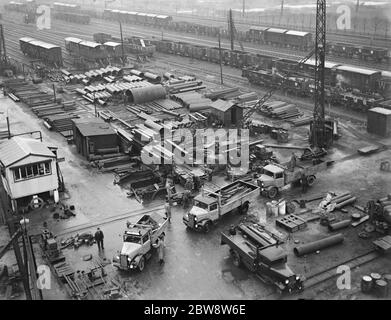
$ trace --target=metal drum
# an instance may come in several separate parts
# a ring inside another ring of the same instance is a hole
[[[383,280],[377,280],[375,284],[375,289],[378,297],[383,298],[387,297],[388,293],[388,285],[387,281]]]
[[[376,281],[381,280],[381,275],[378,273],[371,273],[370,275],[372,279],[374,286],[376,282]]]
[[[369,293],[372,289],[373,285],[372,278],[369,276],[366,275],[362,277],[361,282],[361,291],[364,293]]]

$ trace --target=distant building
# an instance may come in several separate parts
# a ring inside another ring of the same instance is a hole
[[[0,169],[2,182],[9,197],[14,211],[21,205],[24,205],[31,200],[33,196],[38,196],[43,199],[53,197],[55,202],[59,202],[59,181],[57,171],[57,157],[54,151],[42,142],[30,138],[14,137],[10,139],[0,142]]]
[[[235,103],[231,101],[227,101],[219,99],[212,103],[211,108],[211,112],[215,117],[218,120],[222,122],[224,126],[228,127],[239,124],[243,118],[243,109]]]
[[[119,153],[119,143],[117,134],[109,125],[99,118],[89,118],[87,119],[77,119],[73,120],[73,138],[78,152],[90,161],[91,156],[109,153]]]

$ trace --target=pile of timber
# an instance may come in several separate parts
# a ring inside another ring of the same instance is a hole
[[[211,100],[224,99],[230,99],[237,96],[240,96],[241,94],[238,87],[233,87],[235,88],[231,88],[215,89],[205,94],[205,97],[211,99]]]
[[[222,189],[220,193],[221,195],[221,203],[224,204],[229,201],[233,201],[240,198],[243,195],[251,191],[252,191],[252,189],[244,185],[237,184],[228,189],[223,190]]]
[[[235,99],[237,103],[244,103],[252,101],[257,101],[258,99],[258,95],[254,92],[249,92],[251,93],[242,94],[236,97]]]
[[[289,119],[289,121],[293,126],[297,127],[307,125],[311,123],[313,119],[313,117],[307,116],[302,116],[302,117],[291,119]]]
[[[296,105],[280,101],[273,101],[273,102],[266,104],[261,108],[260,112],[269,117],[270,117],[282,120],[289,119],[301,116],[302,114]]]
[[[64,134],[64,132],[66,136],[71,136],[70,132],[72,132],[73,128],[72,118],[73,119],[78,118],[78,116],[69,114],[61,114],[59,115],[52,115],[44,118],[46,124],[45,124],[48,128],[49,129],[53,129],[57,132]]]
[[[178,82],[171,84],[165,86],[170,94],[181,93],[205,89],[205,86],[202,85],[202,81],[178,81]]]
[[[92,165],[98,168],[102,172],[112,172],[120,174],[129,172],[139,165],[139,161],[136,159],[132,159],[130,156],[121,154],[116,154],[114,155],[107,155],[102,159],[95,159],[92,161]]]

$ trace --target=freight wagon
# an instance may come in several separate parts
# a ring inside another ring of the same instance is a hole
[[[19,40],[21,50],[24,54],[29,56],[33,58],[39,59],[52,65],[61,66],[63,65],[62,54],[61,47],[48,43],[38,40],[32,38],[24,37]]]
[[[63,20],[69,22],[81,24],[89,24],[91,19],[89,15],[84,14],[80,14],[67,12],[58,12],[54,14],[54,18],[59,20]]]
[[[69,4],[65,3],[55,2],[53,5],[53,10],[54,8],[55,12],[63,12],[76,13],[80,12],[81,8],[80,5],[74,4]]]
[[[72,56],[81,58],[85,59],[89,61],[95,61],[107,58],[107,54],[103,45],[99,43],[89,41],[85,41],[77,38],[71,37],[65,38],[65,45],[66,49]]]
[[[19,12],[23,12],[23,13],[27,12],[27,4],[25,3],[21,3],[12,1],[7,4],[4,5],[4,9],[6,10]]]

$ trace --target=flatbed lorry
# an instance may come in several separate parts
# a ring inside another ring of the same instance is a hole
[[[291,170],[284,166],[279,164],[270,164],[264,167],[261,174],[257,179],[257,184],[260,188],[261,194],[270,198],[273,199],[277,197],[281,189],[288,185],[300,182],[303,183],[302,178],[306,179],[306,183],[310,188],[315,182],[317,173],[327,169],[326,168],[333,164],[333,161],[326,161],[318,160],[309,166],[297,165]]]
[[[221,233],[221,244],[230,246],[230,253],[233,263],[237,267],[245,267],[255,274],[261,280],[266,283],[274,285],[280,294],[298,292],[303,290],[303,278],[299,275],[295,274],[290,268],[287,263],[287,256],[286,252],[281,246],[278,239],[274,239],[272,235],[264,230],[260,225],[251,223],[242,223],[234,227],[232,227],[227,231]]]
[[[215,224],[226,214],[234,210],[238,210],[242,214],[246,214],[249,208],[249,204],[255,197],[259,195],[259,187],[251,183],[239,180],[215,191],[208,191],[204,190],[200,195],[194,198],[194,204],[190,211],[183,216],[183,222],[188,228],[200,231],[208,232],[214,223]]]
[[[120,253],[113,258],[113,265],[119,269],[124,270],[133,270],[138,269],[139,271],[143,271],[146,261],[152,256],[153,246],[159,238],[164,238],[168,223],[167,218],[158,212],[153,212],[153,213],[145,215],[135,223],[127,222],[127,228],[124,233],[123,238],[123,245]]]

